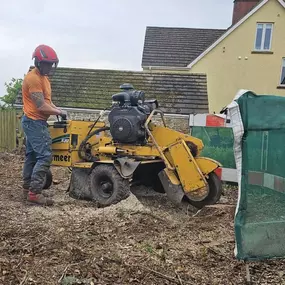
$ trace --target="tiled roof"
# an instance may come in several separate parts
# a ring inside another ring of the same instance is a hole
[[[206,29],[159,27],[147,27],[146,30],[142,61],[142,66],[154,66],[177,67],[185,67],[201,54],[205,50],[221,36],[226,30],[220,29]]]
[[[160,105],[160,109],[167,113],[187,114],[194,113],[204,113],[208,112],[208,102],[206,74],[200,74],[154,73],[128,71],[106,70],[90,69],[68,68],[58,68],[51,80],[52,90],[52,99],[55,105],[62,107],[101,109],[111,106],[112,100],[112,95],[121,91],[119,88],[122,83],[129,83],[133,85],[135,89],[144,91],[147,99],[157,99]],[[22,104],[22,96],[20,93],[17,99],[17,104]]]

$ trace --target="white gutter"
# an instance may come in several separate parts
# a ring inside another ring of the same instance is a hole
[[[79,108],[65,107],[60,107],[61,109],[72,112],[89,113],[99,113],[103,111],[103,110],[101,109],[88,109],[84,108],[84,109]],[[164,116],[167,117],[184,118],[189,118],[190,114],[189,115],[183,114],[178,114],[164,113]],[[13,105],[17,108],[22,108],[22,105],[20,105],[16,104],[18,105]],[[107,114],[111,112],[108,110],[104,111]]]
[[[190,71],[191,68],[187,67],[181,67],[165,66],[142,66],[143,69],[152,70],[168,70],[183,71]]]
[[[67,111],[75,112],[90,113],[99,113],[103,111],[102,109],[87,109],[75,108],[64,107],[60,108],[63,109]],[[190,116],[188,115],[182,114],[178,114],[164,113],[164,116],[167,117],[185,118],[187,118]],[[110,113],[110,110],[106,110],[105,113]]]

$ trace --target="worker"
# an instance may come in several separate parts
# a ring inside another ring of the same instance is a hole
[[[22,125],[26,140],[26,149],[25,160],[23,170],[23,189],[24,199],[30,203],[39,205],[52,206],[54,202],[51,197],[43,192],[44,181],[46,174],[49,170],[52,160],[52,152],[51,145],[52,141],[48,129],[47,119],[52,115],[55,115],[63,117],[67,115],[66,111],[55,106],[52,102],[50,77],[57,67],[59,61],[56,53],[53,48],[46,45],[39,45],[34,51],[32,57],[35,67],[28,72],[23,81],[22,88],[23,110],[24,114],[22,118]]]

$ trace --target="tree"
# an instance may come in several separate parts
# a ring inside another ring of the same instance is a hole
[[[5,83],[6,91],[6,95],[5,95],[2,97],[0,97],[0,100],[4,103],[4,107],[14,107],[18,94],[22,87],[22,85],[23,79],[18,79],[12,78],[10,82],[9,83]]]

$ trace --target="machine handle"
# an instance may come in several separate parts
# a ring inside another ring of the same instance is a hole
[[[64,129],[64,133],[66,133],[67,129],[67,124],[68,126],[67,119],[66,115],[60,115],[61,119],[60,121],[58,114],[57,117],[56,115],[58,121],[56,122],[54,122],[53,127],[54,128],[62,128]]]
[[[145,126],[149,126],[148,125],[152,118],[156,113],[159,113],[163,122],[164,126],[165,127],[166,127],[166,123],[165,121],[164,114],[161,110],[157,109],[154,109],[150,114],[147,119],[145,123]]]
[[[145,123],[145,128],[148,134],[151,138],[161,156],[164,162],[169,170],[175,170],[175,168],[171,166],[171,165],[166,157],[163,152],[163,151],[158,144],[155,139],[150,130],[148,126],[151,119],[156,113],[159,113],[161,116],[164,126],[165,127],[166,127],[166,123],[164,118],[162,110],[156,109],[154,110],[153,110],[147,119]]]

